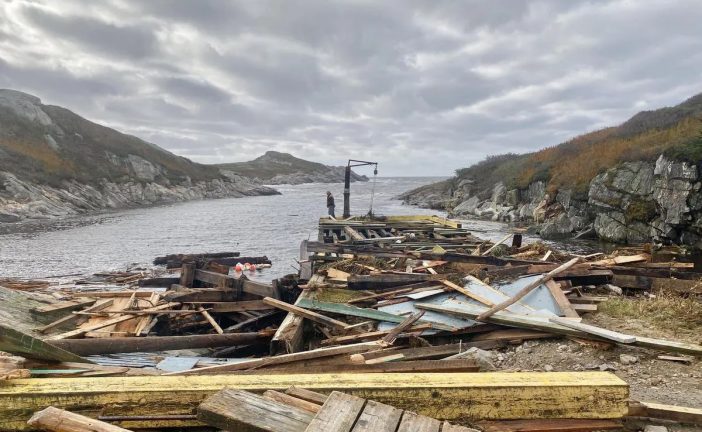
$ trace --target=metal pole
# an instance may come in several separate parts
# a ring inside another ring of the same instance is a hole
[[[348,218],[351,216],[350,211],[350,187],[351,167],[349,163],[346,168],[345,172],[344,193],[343,191],[344,199],[344,207],[343,218]]]

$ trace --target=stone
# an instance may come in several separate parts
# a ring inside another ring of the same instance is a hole
[[[647,425],[646,427],[645,425],[643,432],[668,432],[668,431],[667,427],[663,426],[655,425]]]
[[[474,214],[476,210],[480,204],[480,199],[476,196],[472,196],[457,206],[452,210],[452,214],[461,215]]]
[[[599,365],[598,369],[601,371],[615,371],[618,369],[612,364],[604,363],[600,365]]]
[[[497,369],[493,362],[493,355],[491,352],[477,348],[478,347],[473,347],[464,352],[451,357],[452,358],[470,359],[474,361],[479,367],[481,371],[493,371]]]
[[[555,369],[552,366],[547,364],[543,366],[543,370],[546,372],[551,372]]]
[[[564,212],[555,218],[549,220],[543,224],[540,233],[541,237],[545,239],[554,239],[568,237],[573,233],[575,226],[569,217]]]
[[[614,294],[619,296],[623,295],[623,291],[622,288],[612,284],[606,284],[601,286],[603,287],[603,288]]]
[[[620,363],[623,365],[630,365],[638,362],[639,361],[638,357],[630,355],[625,354],[621,354],[619,358],[620,358]]]

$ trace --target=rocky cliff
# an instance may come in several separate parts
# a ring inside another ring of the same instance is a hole
[[[449,180],[410,191],[401,196],[406,203],[426,207],[447,209],[453,216],[482,218],[528,224],[544,238],[560,238],[590,232],[605,240],[618,243],[638,243],[650,241],[688,245],[702,249],[702,96],[698,95],[677,106],[638,114],[620,126],[584,135],[561,145],[525,155],[505,155],[492,157],[472,167],[460,170]]]
[[[263,155],[251,161],[246,162],[223,164],[218,165],[222,173],[228,176],[244,176],[262,184],[274,185],[283,184],[326,183],[335,183],[344,182],[345,172],[345,166],[330,166],[297,158],[290,154],[273,151],[268,151]],[[352,171],[351,176],[351,181],[368,181],[367,176],[359,175]]]
[[[0,222],[13,222],[30,218],[45,218],[110,209],[197,199],[272,194],[278,193],[243,176],[224,176],[217,167],[198,164],[139,139],[91,122],[63,108],[45,105],[37,97],[11,90],[0,90]]]

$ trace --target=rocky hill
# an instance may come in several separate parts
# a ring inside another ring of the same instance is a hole
[[[667,243],[687,244],[702,249],[702,93],[674,107],[639,113],[623,124],[586,134],[556,146],[523,155],[509,154],[489,157],[480,163],[457,171],[453,178],[408,192],[401,196],[406,203],[435,208],[447,209],[455,216],[472,216],[512,222],[530,223],[545,238],[565,237],[590,231],[602,239],[619,243],[638,243],[652,240]]]
[[[218,167],[195,163],[140,139],[91,122],[64,108],[42,104],[39,98],[14,90],[0,90],[0,222],[12,222],[28,218],[47,218],[109,209],[197,199],[272,194],[278,193],[245,177],[222,174]]]
[[[301,159],[290,154],[273,151],[268,151],[263,155],[251,161],[246,162],[222,164],[218,166],[224,174],[230,176],[234,175],[246,177],[263,184],[273,185],[282,184],[323,183],[333,183],[344,182],[345,166],[330,166]],[[352,171],[351,181],[368,181],[367,176],[359,175]]]

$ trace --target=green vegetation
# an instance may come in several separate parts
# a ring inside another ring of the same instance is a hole
[[[653,327],[676,331],[689,331],[698,336],[702,330],[702,303],[693,296],[685,298],[675,294],[667,294],[659,291],[654,298],[636,297],[638,298],[622,297],[611,298],[599,304],[598,312],[622,320],[642,320]]]
[[[672,147],[665,152],[666,156],[672,159],[684,161],[696,164],[702,163],[702,132],[698,135],[690,139],[679,145]]]
[[[698,95],[677,106],[638,114],[620,126],[607,128],[583,135],[556,146],[548,147],[536,152],[521,155],[509,154],[489,157],[473,166],[457,170],[455,182],[465,179],[473,180],[477,190],[485,191],[501,180],[509,188],[527,189],[530,183],[540,180],[546,182],[548,190],[553,191],[562,188],[572,189],[575,197],[586,197],[591,179],[598,174],[623,162],[645,160],[652,161],[664,154],[673,159],[699,163],[702,159],[702,95]],[[646,217],[649,208],[634,207],[635,217]]]

